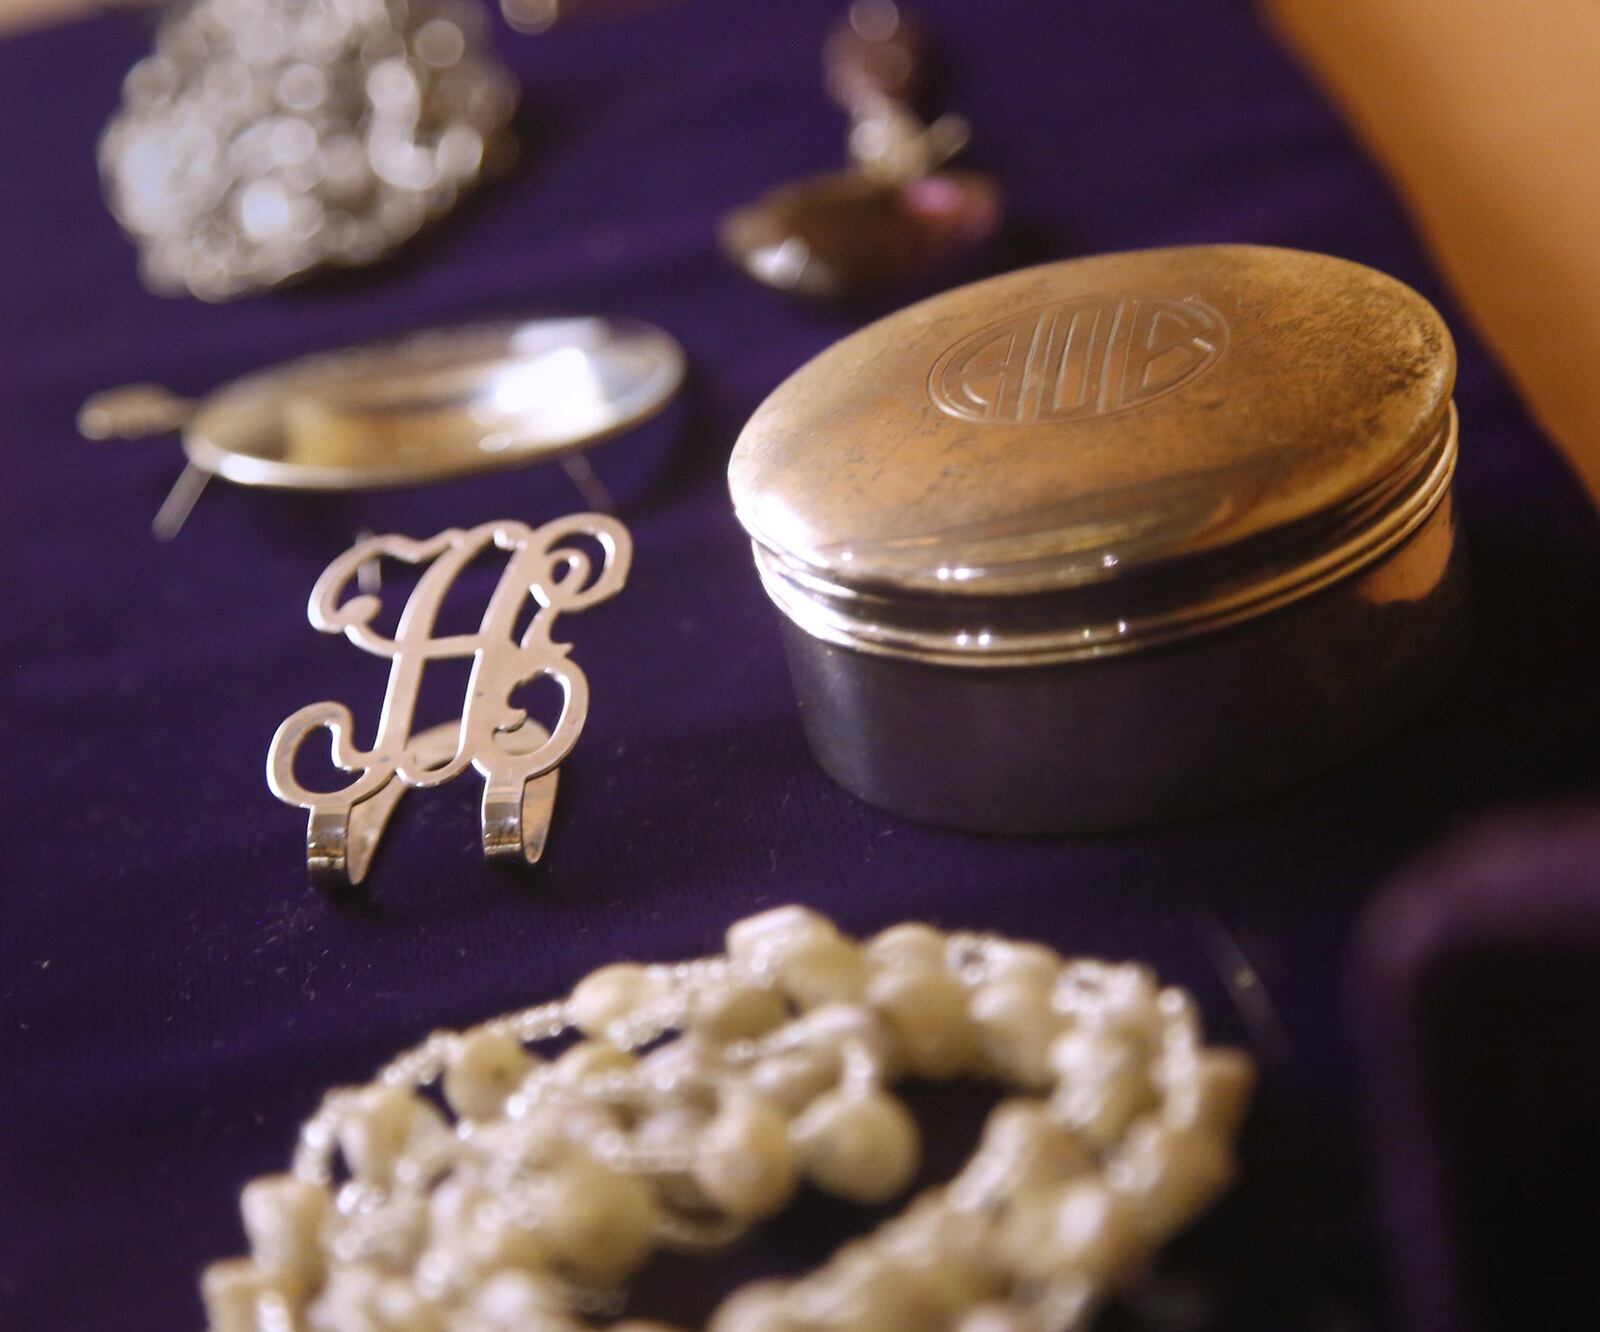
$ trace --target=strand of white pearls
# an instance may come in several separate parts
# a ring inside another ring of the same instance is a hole
[[[1204,1045],[1194,1000],[1137,965],[1063,959],[1044,946],[902,923],[859,945],[817,913],[790,905],[739,922],[727,932],[727,956],[674,965],[601,967],[569,996],[459,1033],[437,1033],[387,1066],[368,1087],[332,1092],[303,1130],[292,1173],[254,1180],[241,1197],[251,1256],[211,1265],[201,1285],[212,1332],[582,1332],[578,1316],[615,1309],[617,1287],[661,1247],[714,1252],[785,1206],[802,1180],[845,1199],[881,1204],[910,1186],[921,1158],[918,1124],[886,1086],[899,1078],[992,1077],[1018,1090],[992,1112],[975,1155],[955,1179],[802,1279],[760,1282],[736,1292],[714,1314],[709,1332],[1062,1332],[1077,1326],[1228,1185],[1233,1143],[1254,1076],[1244,1053]],[[581,1039],[550,1059],[531,1049],[575,1029]],[[612,1332],[670,1332],[632,1320]]]

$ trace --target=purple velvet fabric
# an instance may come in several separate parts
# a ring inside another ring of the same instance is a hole
[[[717,215],[773,183],[838,162],[842,123],[820,95],[817,50],[838,4],[695,0],[615,23],[502,42],[525,83],[522,166],[393,266],[219,308],[149,296],[99,196],[92,147],[149,32],[116,16],[0,42],[0,431],[6,608],[0,630],[0,729],[7,771],[0,923],[0,1325],[10,1332],[197,1327],[196,1270],[239,1249],[238,1185],[287,1161],[295,1127],[327,1085],[356,1081],[422,1034],[553,995],[604,960],[698,955],[741,913],[806,900],[860,931],[912,916],[1039,937],[1065,950],[1142,957],[1198,992],[1216,1033],[1255,1045],[1266,1074],[1238,1195],[1178,1249],[1138,1318],[1172,1327],[1362,1328],[1377,1317],[1347,1046],[1336,1018],[1339,962],[1369,886],[1443,827],[1506,801],[1594,788],[1600,713],[1591,667],[1600,639],[1600,531],[1575,485],[1462,324],[1460,500],[1480,598],[1479,638],[1461,680],[1402,736],[1320,780],[1235,813],[1137,835],[1081,841],[984,840],[910,826],[855,802],[821,776],[802,744],[774,625],[724,494],[723,463],[743,418],[786,373],[872,312],[818,312],[789,304],[731,272],[712,244]],[[500,516],[538,521],[580,506],[557,470],[348,498],[295,498],[213,486],[177,542],[155,545],[146,525],[179,464],[173,443],[86,444],[73,433],[73,411],[88,391],[143,378],[191,392],[294,353],[496,311],[635,313],[681,338],[694,368],[673,416],[594,455],[637,538],[635,576],[621,598],[567,623],[593,687],[593,719],[566,771],[547,863],[526,876],[492,872],[479,861],[473,780],[407,797],[359,901],[334,902],[304,884],[301,815],[270,798],[261,776],[267,741],[281,718],[314,699],[343,698],[371,726],[384,665],[308,628],[303,605],[316,573],[362,529],[420,534]],[[1155,244],[1243,239],[1327,250],[1387,269],[1451,309],[1382,184],[1240,2],[922,0],[944,55],[935,96],[974,120],[973,162],[999,173],[1013,214],[993,267]],[[740,1256],[710,1269],[667,1262],[643,1284],[645,1310],[689,1320],[750,1271],[810,1263],[861,1220],[811,1200]],[[946,1165],[966,1151],[971,1102],[942,1093],[934,1156]]]
[[[1349,996],[1367,1078],[1373,1143],[1381,1155],[1379,1210],[1405,1326],[1420,1329],[1537,1327],[1547,1332],[1592,1328],[1593,1303],[1582,1295],[1592,1281],[1594,1200],[1600,1189],[1600,1075],[1593,1059],[1600,1012],[1600,818],[1591,808],[1509,816],[1457,838],[1408,871],[1373,903],[1361,927]]]

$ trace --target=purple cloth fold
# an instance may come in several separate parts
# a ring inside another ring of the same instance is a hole
[[[807,310],[749,284],[716,255],[716,217],[776,182],[838,163],[843,125],[820,93],[819,43],[840,4],[701,0],[502,44],[525,84],[523,164],[392,266],[217,308],[148,296],[98,192],[93,144],[149,31],[117,16],[0,42],[0,445],[5,614],[0,622],[0,738],[7,770],[0,900],[0,1326],[10,1332],[197,1327],[197,1269],[241,1249],[236,1190],[250,1175],[282,1167],[322,1088],[358,1080],[422,1034],[557,994],[598,963],[701,954],[737,916],[781,901],[807,900],[858,932],[910,917],[1040,938],[1067,951],[1142,957],[1198,993],[1216,1033],[1255,1044],[1266,1070],[1239,1194],[1175,1252],[1168,1275],[1193,1326],[1361,1328],[1377,1316],[1347,1046],[1336,1019],[1339,962],[1370,884],[1443,828],[1510,799],[1594,792],[1600,710],[1591,670],[1600,641],[1600,532],[1579,491],[1461,322],[1462,509],[1479,591],[1479,639],[1461,680],[1403,735],[1336,772],[1247,810],[1136,835],[1083,841],[987,840],[910,826],[853,801],[819,774],[800,737],[776,629],[726,500],[722,468],[741,422],[781,377],[870,314]],[[88,444],[74,435],[73,411],[88,392],[142,378],[194,393],[250,368],[345,341],[507,310],[638,314],[675,332],[693,360],[684,400],[671,419],[594,454],[638,541],[632,585],[616,600],[567,623],[594,692],[591,724],[566,769],[546,864],[522,877],[486,870],[478,852],[474,780],[406,796],[361,899],[334,902],[304,884],[301,816],[269,797],[262,766],[272,729],[303,703],[340,698],[370,728],[382,692],[383,664],[309,628],[303,607],[316,573],[362,529],[418,535],[505,515],[537,522],[580,505],[552,469],[386,494],[307,498],[212,486],[177,542],[153,544],[147,522],[180,465],[174,443]],[[1199,241],[1259,241],[1326,250],[1379,266],[1442,300],[1438,283],[1373,171],[1238,0],[923,2],[942,54],[933,99],[972,118],[971,160],[1005,182],[1013,219],[991,262],[1004,267],[1099,250]],[[688,1320],[749,1272],[814,1261],[851,1222],[812,1201],[726,1265],[667,1265],[644,1285],[644,1308]]]
[[[1600,1073],[1594,1053],[1600,1036],[1600,808],[1504,817],[1428,855],[1374,902],[1361,927],[1350,998],[1368,1083],[1374,1157],[1379,1164],[1380,1208],[1398,1307],[1415,1332],[1534,1327],[1550,1332],[1593,1327],[1593,1304],[1583,1296],[1592,1275],[1595,1198],[1600,1191],[1600,1153],[1593,1127],[1600,1119]]]

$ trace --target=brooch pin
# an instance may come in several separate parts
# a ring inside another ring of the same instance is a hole
[[[946,165],[965,147],[971,130],[963,117],[945,114],[926,124],[915,109],[927,46],[920,30],[902,16],[894,0],[854,0],[846,20],[830,34],[823,53],[828,93],[850,118],[849,168],[781,186],[723,218],[719,235],[723,251],[749,275],[764,284],[804,296],[832,300],[914,286],[986,245],[999,229],[1004,200],[997,182],[987,174]]]
[[[586,676],[552,634],[558,616],[586,610],[621,591],[631,563],[631,540],[623,525],[611,516],[582,512],[533,528],[515,521],[492,521],[467,530],[449,529],[425,541],[389,534],[363,539],[330,564],[313,587],[307,615],[317,631],[343,634],[356,646],[393,663],[372,748],[355,744],[353,715],[344,704],[328,700],[303,707],[280,724],[269,749],[266,774],[270,790],[282,801],[308,810],[307,863],[313,882],[333,887],[362,882],[387,822],[406,787],[437,787],[473,766],[484,779],[481,819],[485,857],[536,863],[542,855],[554,802],[558,767],[572,750],[587,718],[589,693]],[[438,634],[435,626],[443,600],[462,571],[491,546],[509,556],[476,633]],[[459,719],[413,734],[412,725],[424,669],[429,663],[468,658],[473,662]],[[383,555],[423,569],[390,638],[376,628],[381,599],[367,590],[363,574]],[[338,791],[312,792],[295,777],[295,761],[304,742],[318,729],[329,732],[333,764],[356,778]],[[514,690],[541,677],[553,680],[563,692],[560,713],[548,730],[511,700]],[[538,607],[520,636],[515,630],[530,595]],[[590,537],[604,552],[599,565],[577,539]],[[358,583],[358,595],[342,600],[352,580]]]
[[[640,320],[569,316],[426,330],[389,341],[346,347],[283,363],[222,385],[200,401],[185,400],[154,384],[136,384],[95,394],[80,408],[78,427],[89,439],[132,439],[179,432],[187,462],[151,526],[159,540],[174,538],[213,475],[245,486],[320,492],[414,485],[558,459],[588,508],[612,509],[612,499],[582,452],[652,418],[672,401],[684,379],[684,350],[669,334]]]

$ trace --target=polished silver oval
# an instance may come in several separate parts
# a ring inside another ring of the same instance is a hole
[[[336,490],[410,484],[537,462],[573,453],[629,429],[666,407],[682,383],[685,361],[678,341],[654,325],[635,320],[574,317],[431,330],[404,338],[307,357],[227,384],[202,403],[184,430],[184,447],[195,466],[237,483],[295,489]]]

